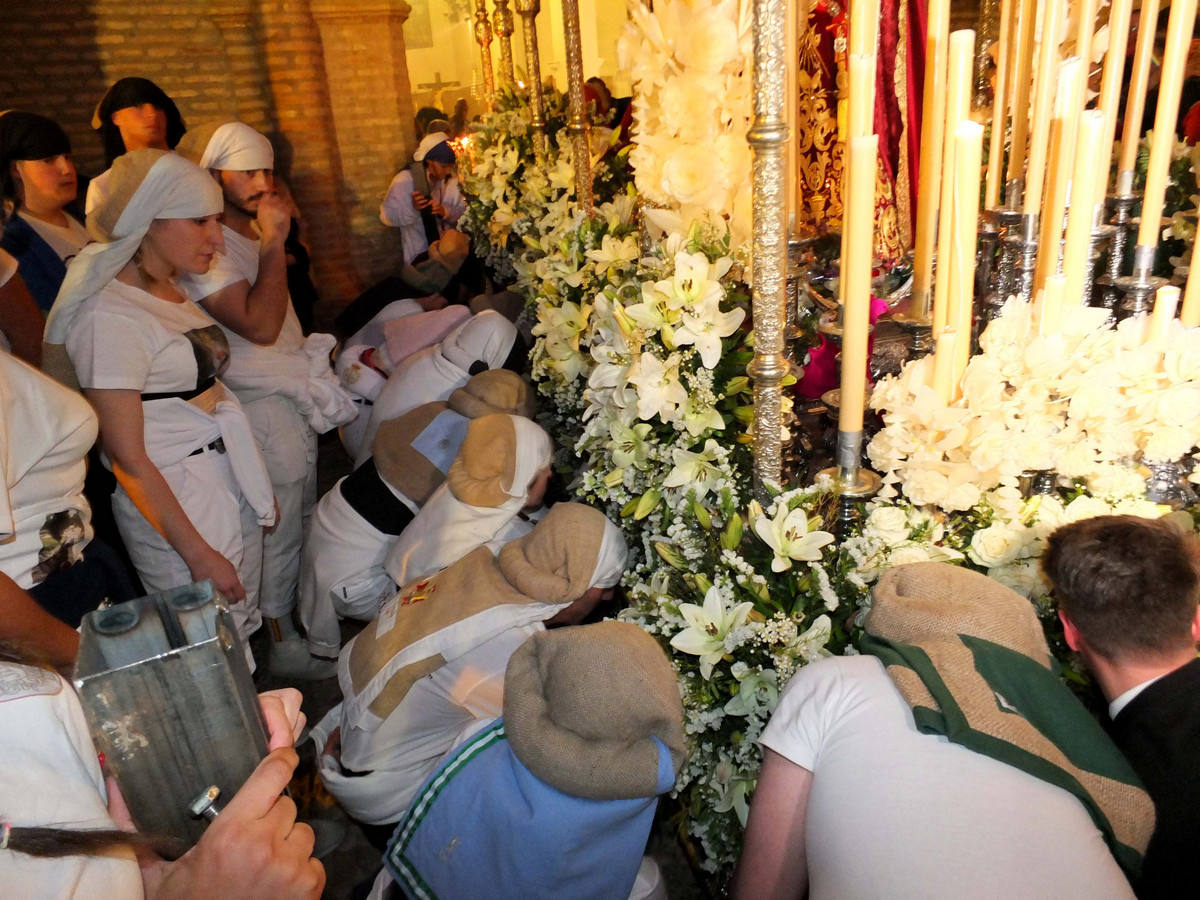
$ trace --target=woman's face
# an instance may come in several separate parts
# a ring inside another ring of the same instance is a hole
[[[538,472],[530,483],[526,497],[527,501],[524,509],[531,510],[541,506],[545,496],[552,473],[550,467],[545,467]]]
[[[144,251],[148,250],[166,263],[175,274],[185,273],[200,274],[207,272],[216,253],[224,249],[223,237],[217,214],[205,217],[184,219],[159,219],[152,222],[142,245]]]
[[[116,111],[111,116],[112,122],[119,130],[127,151],[148,148],[167,150],[167,116],[165,111],[150,103],[144,103],[137,106],[129,106]]]
[[[75,200],[77,193],[77,174],[72,158],[69,154],[61,154],[38,160],[20,160],[12,162],[13,174],[20,185],[22,204],[34,211],[56,210]]]

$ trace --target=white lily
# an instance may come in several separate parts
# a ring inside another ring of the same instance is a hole
[[[613,463],[620,468],[632,467],[644,470],[649,459],[651,447],[647,438],[653,427],[647,423],[639,423],[629,427],[618,421],[613,421],[608,424],[611,441],[609,445],[612,455]]]
[[[688,623],[688,627],[671,638],[671,646],[684,653],[699,656],[701,674],[706,680],[710,678],[714,665],[726,654],[725,639],[729,633],[744,624],[753,608],[753,603],[745,602],[727,609],[719,589],[714,586],[707,591],[702,606],[689,603],[679,604],[679,613]]]
[[[679,416],[681,407],[686,405],[689,393],[679,380],[678,371],[679,354],[671,354],[665,362],[648,352],[643,352],[629,368],[626,380],[636,388],[638,397],[637,410],[639,418],[648,420],[657,415],[665,422],[674,422]]]
[[[706,441],[703,451],[697,452],[676,448],[672,452],[675,465],[663,482],[663,486],[668,488],[687,487],[694,487],[696,499],[704,497],[710,490],[714,482],[722,476],[721,470],[712,463],[718,458],[719,444],[712,437]]]
[[[675,343],[681,346],[693,343],[700,355],[702,364],[709,369],[713,369],[721,359],[722,339],[734,333],[745,318],[745,310],[739,307],[726,312],[721,312],[718,297],[698,304],[694,313],[685,309],[682,313],[682,327],[676,328],[674,334]]]
[[[834,540],[834,535],[823,531],[809,531],[807,512],[801,507],[791,510],[784,508],[778,511],[773,519],[763,515],[754,519],[753,528],[757,535],[773,550],[772,571],[780,573],[791,568],[793,560],[804,561],[818,561],[821,556],[821,549]]]
[[[719,281],[728,271],[733,261],[726,256],[714,263],[710,263],[704,254],[681,251],[675,255],[675,270],[671,283],[674,296],[672,305],[678,308],[685,306],[698,308],[712,302],[719,302],[724,293]]]

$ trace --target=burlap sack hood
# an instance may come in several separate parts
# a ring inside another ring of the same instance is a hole
[[[530,533],[505,545],[498,554],[497,563],[506,580],[521,593],[545,603],[570,602],[580,597],[591,587],[602,545],[607,521],[603,513],[588,506],[575,503],[560,503],[554,505]]]
[[[473,507],[496,508],[505,505],[515,497],[523,496],[530,481],[540,468],[548,463],[552,446],[542,430],[530,421],[505,414],[489,414],[471,421],[464,440],[446,478],[449,490],[461,502]]]
[[[998,582],[980,573],[943,563],[927,562],[901,566],[884,571],[873,592],[873,604],[864,624],[869,633],[906,644],[919,645],[951,635],[968,635],[984,639],[1016,651],[1051,669],[1051,655],[1040,624],[1029,601]]]
[[[514,754],[538,778],[568,795],[598,800],[650,797],[658,794],[660,753],[655,737],[667,747],[676,776],[686,756],[683,728],[683,712],[675,673],[663,650],[651,636],[631,623],[608,621],[588,626],[549,630],[533,636],[512,655],[505,676],[504,723]]]
[[[469,419],[497,413],[531,417],[533,410],[533,392],[523,378],[515,373],[501,369],[482,372],[472,377],[466,386],[455,391],[447,402],[437,401],[425,404],[381,425],[372,446],[372,453],[378,472],[383,479],[419,506],[423,505],[445,480],[446,475],[412,444],[438,416],[448,410]]]

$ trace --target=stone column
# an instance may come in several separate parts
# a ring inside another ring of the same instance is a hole
[[[378,209],[393,176],[415,149],[412,99],[406,64],[403,25],[411,10],[406,0],[310,0],[313,18],[319,33],[332,127],[330,132],[339,174],[338,199],[348,223],[351,260],[362,284],[370,284],[398,269],[400,260],[397,236],[379,222]]]

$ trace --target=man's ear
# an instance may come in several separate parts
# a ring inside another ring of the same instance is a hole
[[[1198,606],[1191,624],[1191,635],[1193,644],[1200,643],[1200,606]]]
[[[1063,626],[1064,634],[1065,639],[1070,649],[1077,652],[1081,652],[1083,640],[1077,628],[1071,619],[1063,610],[1059,609],[1058,616]],[[1198,610],[1197,618],[1193,623],[1193,632],[1196,633],[1196,629],[1200,627],[1200,610]]]

